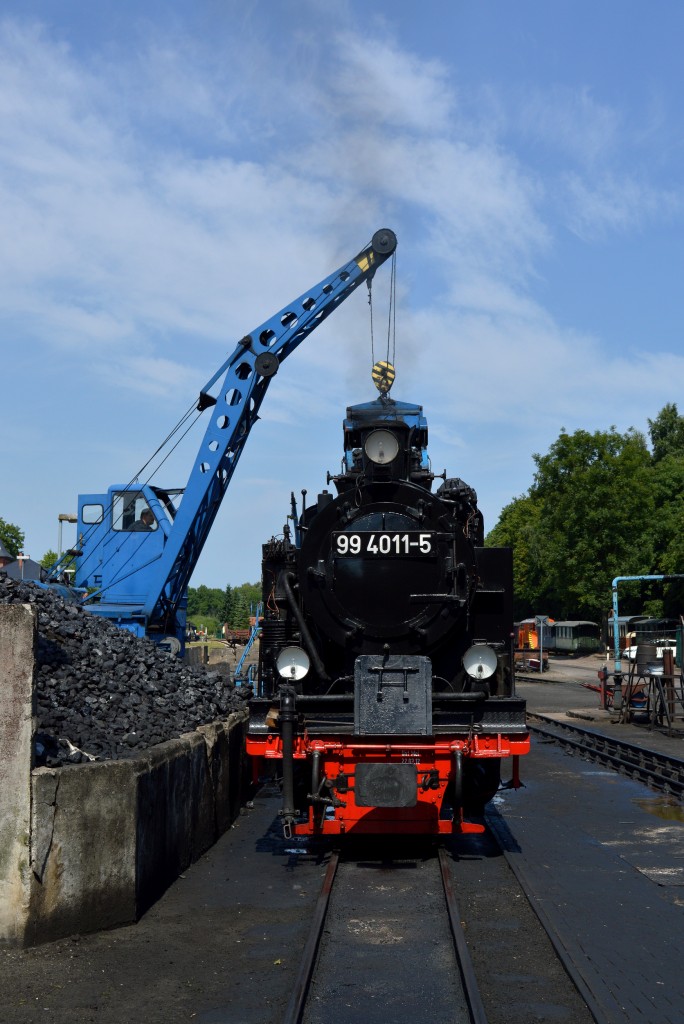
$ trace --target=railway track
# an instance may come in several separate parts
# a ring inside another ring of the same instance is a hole
[[[488,1024],[460,918],[451,875],[451,858],[444,849],[426,855],[374,865],[367,861],[341,862],[339,853],[332,853],[314,913],[312,924],[284,1019],[284,1024],[313,1024],[332,1020],[344,1024],[359,1020],[359,1004],[363,1003],[363,1020],[369,1024],[382,1021],[440,1020],[457,1024]]]
[[[566,722],[562,722],[541,714],[528,713],[528,720],[531,730],[540,738],[560,744],[569,752],[642,782],[679,800],[684,799],[684,760],[643,748],[634,744]]]
[[[520,894],[536,919],[536,927],[553,948],[545,954],[550,970],[559,969],[575,997],[558,980],[552,996],[565,1013],[572,997],[581,1001],[567,1018],[577,1021],[591,1018],[597,1024],[612,1024],[612,1017],[594,991],[583,959],[569,942],[562,915],[539,895],[539,878],[531,879],[503,820],[494,809],[487,817],[491,835],[503,853],[512,881],[494,873],[497,858],[484,846],[469,846],[464,838],[413,865],[392,856],[386,863],[387,877],[378,871],[370,887],[357,872],[365,864],[341,861],[337,854],[331,859],[316,909],[315,917],[285,1019],[286,1024],[346,1024],[435,1020],[487,1024],[485,1005],[495,1018],[504,1005],[511,1021],[528,1020],[520,1006],[525,994],[518,993],[517,1009],[513,1013],[505,989],[492,987],[492,964],[505,963],[511,948],[519,948],[532,994],[539,981],[543,943],[529,922],[502,919],[501,928],[517,936],[507,951],[487,947],[495,935],[490,928],[503,907],[520,909]],[[541,739],[680,800],[684,799],[684,760],[542,714],[529,714],[530,729]],[[435,992],[443,1002],[435,1006],[428,1001]],[[479,931],[489,921],[486,940]],[[467,946],[461,918],[465,919]]]

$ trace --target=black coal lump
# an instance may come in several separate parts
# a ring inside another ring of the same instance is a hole
[[[82,764],[88,761],[125,758],[215,720],[225,719],[231,712],[243,708],[250,691],[228,685],[217,672],[201,667],[192,667],[158,650],[152,641],[139,638],[52,591],[9,579],[0,572],[0,604],[30,604],[37,609],[38,629],[34,678],[36,726],[34,745],[36,765]]]

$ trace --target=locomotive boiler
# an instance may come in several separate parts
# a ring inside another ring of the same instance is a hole
[[[327,478],[336,493],[323,489],[314,502],[298,510],[293,496],[291,514],[282,534],[263,545],[263,618],[258,679],[250,708],[247,746],[256,779],[273,769],[282,782],[285,835],[404,833],[435,835],[484,829],[478,819],[499,786],[502,759],[512,757],[513,785],[518,784],[518,757],[530,750],[524,701],[515,695],[511,550],[484,547],[483,521],[475,491],[460,479],[443,476],[436,491],[427,451],[428,430],[421,406],[393,400],[385,393],[375,401],[350,407],[344,422],[344,451],[340,473]]]

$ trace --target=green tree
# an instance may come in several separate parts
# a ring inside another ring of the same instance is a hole
[[[656,507],[653,525],[654,548],[655,552],[654,572],[669,575],[684,574],[684,417],[679,415],[676,404],[668,402],[654,420],[648,420],[652,452],[653,470],[652,474],[654,497]],[[646,591],[643,612],[654,617],[678,616],[684,607],[684,582],[675,580],[664,584],[656,583],[642,586],[641,591]]]
[[[514,614],[517,619],[526,618],[538,611],[537,596],[541,589],[542,577],[542,570],[538,548],[538,538],[539,520],[542,508],[541,503],[528,494],[518,497],[503,509],[496,525],[488,534],[485,541],[486,546],[512,547],[513,551],[514,593]]]
[[[644,435],[632,429],[621,435],[612,427],[607,431],[562,433],[545,456],[534,455],[537,468],[531,494],[542,503],[538,537],[544,584],[540,597],[546,601],[554,617],[574,617],[600,620],[610,605],[611,581],[616,575],[633,575],[650,572],[654,555],[651,525],[655,506],[651,483],[651,462]]]
[[[244,583],[236,587],[227,585],[225,589],[212,588],[202,585],[188,588],[188,617],[199,624],[199,620],[205,623],[209,620],[215,625],[226,623],[234,628],[248,628],[249,618],[261,597],[261,584],[251,583]]]
[[[655,555],[653,573],[672,575],[684,574],[684,454],[669,453],[653,465],[652,484],[655,508],[652,530]],[[644,606],[644,613],[655,617],[678,616],[684,608],[684,581],[671,581],[664,586],[660,583],[648,585],[645,589],[651,594],[650,599]]]
[[[222,618],[224,592],[218,588],[210,588],[201,584],[198,588],[188,588],[188,616],[193,619],[197,617],[211,617],[217,620]]]
[[[244,583],[237,587],[234,591],[235,602],[233,612],[233,618],[231,625],[235,628],[248,628],[250,615],[255,611],[261,597],[261,588],[259,584]]]
[[[233,621],[236,601],[234,589],[228,584],[225,589],[222,611],[222,616],[223,622],[231,626],[234,625]]]
[[[59,559],[58,555],[54,550],[50,549],[40,558],[40,565],[46,569],[50,569]],[[69,570],[75,570],[75,559],[71,557],[62,562],[59,573],[63,573]],[[70,572],[71,582],[73,582],[73,573]]]
[[[653,484],[653,464],[643,435],[632,429],[621,435],[614,427],[606,431],[562,433],[546,455],[535,455],[536,473],[528,493],[505,507],[498,523],[487,537],[487,544],[509,544],[513,547],[516,594],[515,613],[521,617],[542,611],[556,618],[585,618],[600,622],[611,604],[611,582],[615,576],[653,573],[657,562],[656,499]]]
[[[684,458],[684,418],[678,414],[677,405],[673,403],[667,403],[653,420],[648,420],[650,437],[654,463],[658,463],[668,455],[676,455]]]
[[[52,566],[57,562],[59,557],[55,551],[51,549],[47,549],[49,550],[44,554],[40,560],[40,565],[44,568],[48,569]]]
[[[10,554],[15,558],[23,548],[25,536],[23,531],[17,526],[6,521],[0,517],[0,539]]]

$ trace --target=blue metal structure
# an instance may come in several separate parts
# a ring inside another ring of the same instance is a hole
[[[80,494],[78,505],[76,587],[95,589],[86,599],[86,608],[137,634],[160,641],[173,637],[184,647],[187,586],[223,499],[270,382],[283,360],[364,281],[370,283],[377,268],[395,253],[396,237],[390,229],[381,229],[354,258],[246,335],[201,391],[196,410],[209,412],[209,422],[185,488],[169,491],[143,483],[112,486],[105,494]]]
[[[248,655],[261,632],[261,622],[263,614],[263,606],[260,602],[256,607],[255,623],[250,632],[250,634],[241,657],[237,665],[234,675],[234,681],[236,685],[241,685],[246,682],[251,682],[251,676],[248,671],[247,679],[243,679],[242,674],[243,667]],[[254,668],[250,664],[249,668]]]

